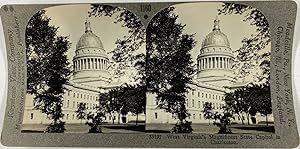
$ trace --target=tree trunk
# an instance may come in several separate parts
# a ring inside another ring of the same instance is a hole
[[[240,114],[238,114],[238,116],[242,122],[242,125],[244,125],[244,121]]]
[[[138,119],[138,115],[137,113],[136,120],[136,125],[137,127]]]
[[[113,112],[112,117],[113,123],[112,123],[114,126],[114,114]]]
[[[268,118],[266,113],[266,126],[268,126]]]
[[[118,113],[118,124],[120,124],[120,113]]]
[[[249,120],[250,122],[249,118],[249,116],[250,118],[249,113],[247,113],[247,117],[248,125],[250,125],[250,123]]]

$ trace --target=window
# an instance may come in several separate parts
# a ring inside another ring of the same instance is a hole
[[[207,94],[205,94],[206,99],[207,98]]]
[[[75,101],[73,101],[73,108],[75,108]]]
[[[74,92],[73,97],[75,97],[75,93]]]
[[[33,101],[33,106],[35,106],[35,101]]]
[[[192,99],[192,107],[194,107],[194,99]]]
[[[86,96],[84,93],[84,98],[85,100]]]
[[[32,112],[30,115],[30,119],[33,119],[34,118],[34,114]]]
[[[69,115],[70,114],[67,114],[66,119],[68,119]]]
[[[199,116],[200,120],[202,117],[202,115],[200,113]]]
[[[156,101],[156,105],[158,105],[158,101]]]
[[[68,96],[70,96],[70,92],[68,92]]]
[[[200,97],[200,92],[198,92],[198,97]]]
[[[186,101],[186,105],[188,108],[189,105],[188,98]]]
[[[209,98],[211,98],[211,94],[209,94]]]
[[[81,93],[80,96],[81,94],[81,99],[83,97]]]
[[[192,91],[192,95],[194,95],[194,91]]]
[[[204,97],[204,93],[202,93],[202,97]]]
[[[159,118],[158,117],[158,113],[155,113],[155,119]]]
[[[74,121],[74,117],[75,117],[73,113],[72,118]]]
[[[213,94],[213,98],[214,100],[214,96]]]
[[[195,114],[193,114],[193,119],[195,119]]]
[[[69,107],[69,100],[67,100],[67,107]]]
[[[198,107],[201,108],[201,103],[202,102],[198,101]]]

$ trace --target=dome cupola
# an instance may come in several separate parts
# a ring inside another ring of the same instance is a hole
[[[90,26],[90,22],[87,20],[85,23],[85,33],[82,35],[77,43],[76,48],[78,50],[85,48],[95,48],[104,49],[103,46],[103,45],[99,37],[93,33]]]
[[[219,22],[220,22],[218,18],[217,17],[214,21],[214,26],[212,32],[208,34],[202,43],[202,48],[215,46],[226,47],[230,47],[229,41],[227,37],[224,33],[220,31],[220,27]]]

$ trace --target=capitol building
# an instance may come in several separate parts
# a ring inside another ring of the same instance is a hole
[[[75,111],[76,111],[80,103],[85,103],[88,111],[92,111],[98,104],[98,98],[100,93],[108,92],[110,89],[118,87],[124,84],[123,82],[112,82],[112,77],[108,70],[109,63],[109,59],[101,41],[99,37],[92,32],[91,25],[88,19],[85,23],[85,31],[77,43],[76,46],[75,56],[73,58],[73,74],[70,78],[68,84],[65,85],[66,90],[63,99],[63,109],[64,117],[65,118],[61,119],[67,123],[81,123],[81,120],[77,119]],[[35,96],[27,94],[26,96],[24,113],[23,120],[23,124],[48,124],[52,121],[46,117],[46,114],[42,113],[38,110],[34,110],[35,103],[33,99]],[[132,121],[136,119],[135,115],[130,114],[126,115],[122,115],[121,114],[122,118],[118,118],[119,114],[112,114],[106,116],[105,121],[108,122],[116,121],[122,119],[121,123],[126,123],[132,120]],[[139,115],[139,120],[145,120],[143,114]]]
[[[214,25],[211,32],[206,36],[202,43],[200,51],[197,57],[197,72],[193,79],[193,80],[189,87],[190,87],[189,91],[186,95],[187,99],[186,103],[187,109],[190,115],[187,119],[193,123],[209,123],[209,120],[204,118],[204,114],[202,111],[206,102],[211,102],[212,106],[215,111],[222,111],[222,108],[225,104],[224,99],[225,93],[231,92],[240,87],[247,85],[247,82],[237,82],[232,68],[234,57],[233,52],[230,46],[230,43],[226,35],[221,31],[220,25],[220,21],[217,17],[214,21]],[[170,113],[165,112],[165,110],[157,108],[159,104],[156,100],[156,94],[147,93],[146,118],[146,124],[157,123],[176,123],[177,121],[176,117]],[[241,123],[240,117],[235,116],[235,122]],[[258,117],[257,122],[260,120],[264,119]]]

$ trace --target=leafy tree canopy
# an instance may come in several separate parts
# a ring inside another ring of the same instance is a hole
[[[27,70],[27,93],[36,95],[34,99],[36,103],[35,109],[41,110],[42,112],[46,114],[48,118],[53,120],[50,126],[47,130],[50,132],[64,132],[64,122],[60,121],[63,116],[62,110],[63,102],[64,86],[68,81],[68,77],[71,73],[67,57],[65,53],[66,53],[70,46],[70,44],[67,37],[57,35],[58,26],[57,28],[49,24],[50,18],[45,15],[45,10],[42,10],[33,15],[33,16],[28,23],[26,30],[25,38],[26,46]]]
[[[253,69],[258,67],[262,70],[260,74],[256,74],[257,81],[268,84],[270,79],[270,58],[271,52],[265,49],[267,45],[271,42],[271,38],[269,24],[266,17],[257,9],[251,7],[247,5],[238,4],[232,3],[224,3],[223,8],[219,9],[219,14],[229,15],[232,14],[243,15],[245,19],[243,20],[250,23],[248,24],[255,26],[257,32],[253,34],[249,38],[245,38],[241,41],[242,43],[242,47],[236,50],[237,54],[237,58],[235,62],[234,67],[238,70],[237,74],[242,78],[250,74]]]

